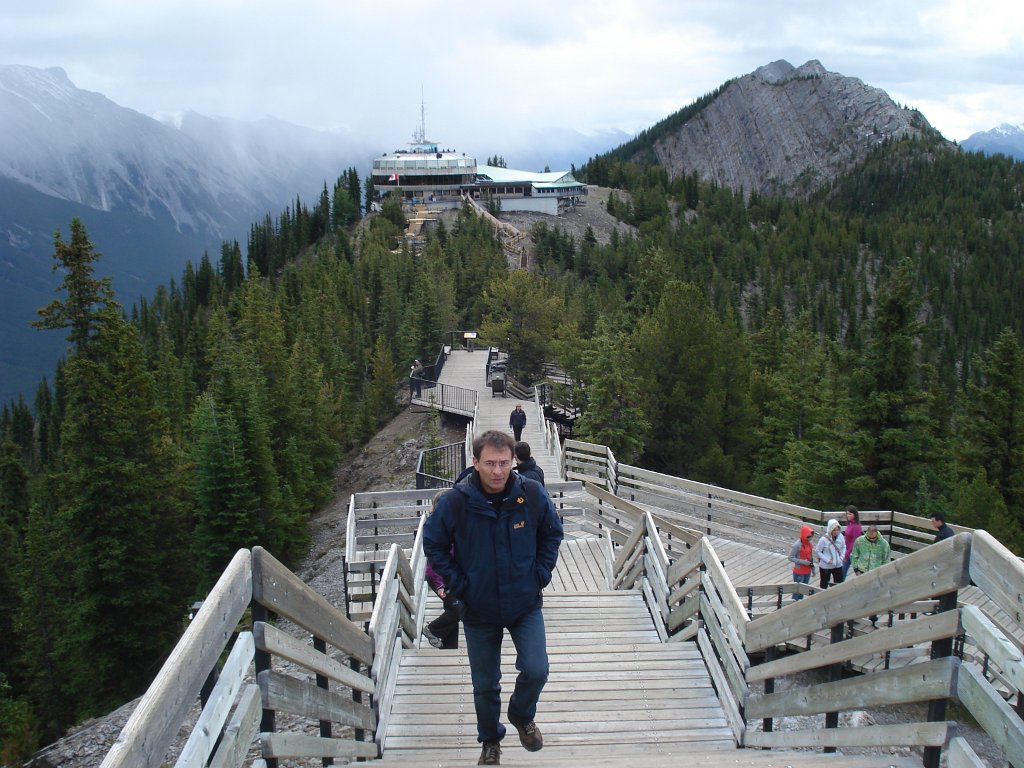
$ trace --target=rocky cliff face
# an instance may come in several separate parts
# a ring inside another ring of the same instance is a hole
[[[826,71],[819,61],[812,60],[797,69],[785,61],[776,61],[728,84],[707,107],[684,124],[678,132],[657,141],[653,150],[672,178],[696,171],[701,178],[748,192],[802,195],[820,187],[866,156],[873,147],[888,138],[900,138],[933,130],[920,112],[897,106],[883,90],[866,85],[861,80]]]

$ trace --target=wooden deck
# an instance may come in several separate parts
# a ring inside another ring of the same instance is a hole
[[[590,759],[614,754],[679,755],[684,748],[707,750],[734,749],[734,742],[698,648],[693,644],[662,644],[640,593],[639,592],[550,592],[544,597],[551,673],[536,716],[545,737],[544,757]],[[442,651],[427,647],[403,655],[384,750],[385,759],[399,759],[403,765],[415,759],[438,765],[472,764],[479,754],[468,662],[464,650]],[[502,658],[505,707],[516,676],[514,647],[506,640]],[[508,751],[516,750],[516,762],[533,763],[533,757],[519,749],[514,735],[504,743]]]

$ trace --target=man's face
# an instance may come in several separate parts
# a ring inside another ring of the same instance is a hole
[[[480,477],[481,484],[485,492],[494,494],[499,493],[503,490],[508,480],[512,467],[512,462],[513,453],[511,449],[501,449],[486,444],[482,450],[479,458],[474,457],[473,464]]]
[[[942,525],[941,521],[935,518],[931,518],[931,523],[935,529],[939,529]]]
[[[874,527],[870,527],[867,531],[866,536],[869,541],[873,543],[877,540],[878,536],[877,529],[873,528]]]

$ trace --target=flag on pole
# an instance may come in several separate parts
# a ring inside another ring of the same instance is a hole
[[[397,173],[393,173],[389,178],[389,182],[394,181],[392,182],[397,182],[399,177]]]

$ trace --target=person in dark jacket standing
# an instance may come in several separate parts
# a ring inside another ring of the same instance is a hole
[[[521,477],[532,479],[543,485],[545,484],[543,469],[537,465],[536,461],[532,456],[530,444],[520,441],[515,444],[516,470]]]
[[[469,659],[477,722],[477,739],[483,745],[479,765],[500,765],[500,743],[507,731],[501,721],[501,646],[506,628],[516,648],[518,674],[507,712],[508,721],[518,730],[521,744],[531,752],[543,748],[542,736],[534,721],[539,697],[548,677],[548,660],[540,591],[550,582],[564,532],[551,501],[543,487],[512,472],[514,443],[506,432],[487,431],[473,441],[473,472],[440,498],[424,526],[423,551],[462,611],[463,629]]]
[[[950,537],[954,536],[954,532],[952,528],[946,524],[944,514],[940,512],[934,512],[931,517],[931,523],[936,532],[934,540],[936,543]]]
[[[527,421],[526,413],[523,410],[521,404],[517,403],[514,409],[510,414],[509,425],[513,432],[514,438],[516,442],[520,441],[522,433]]]

